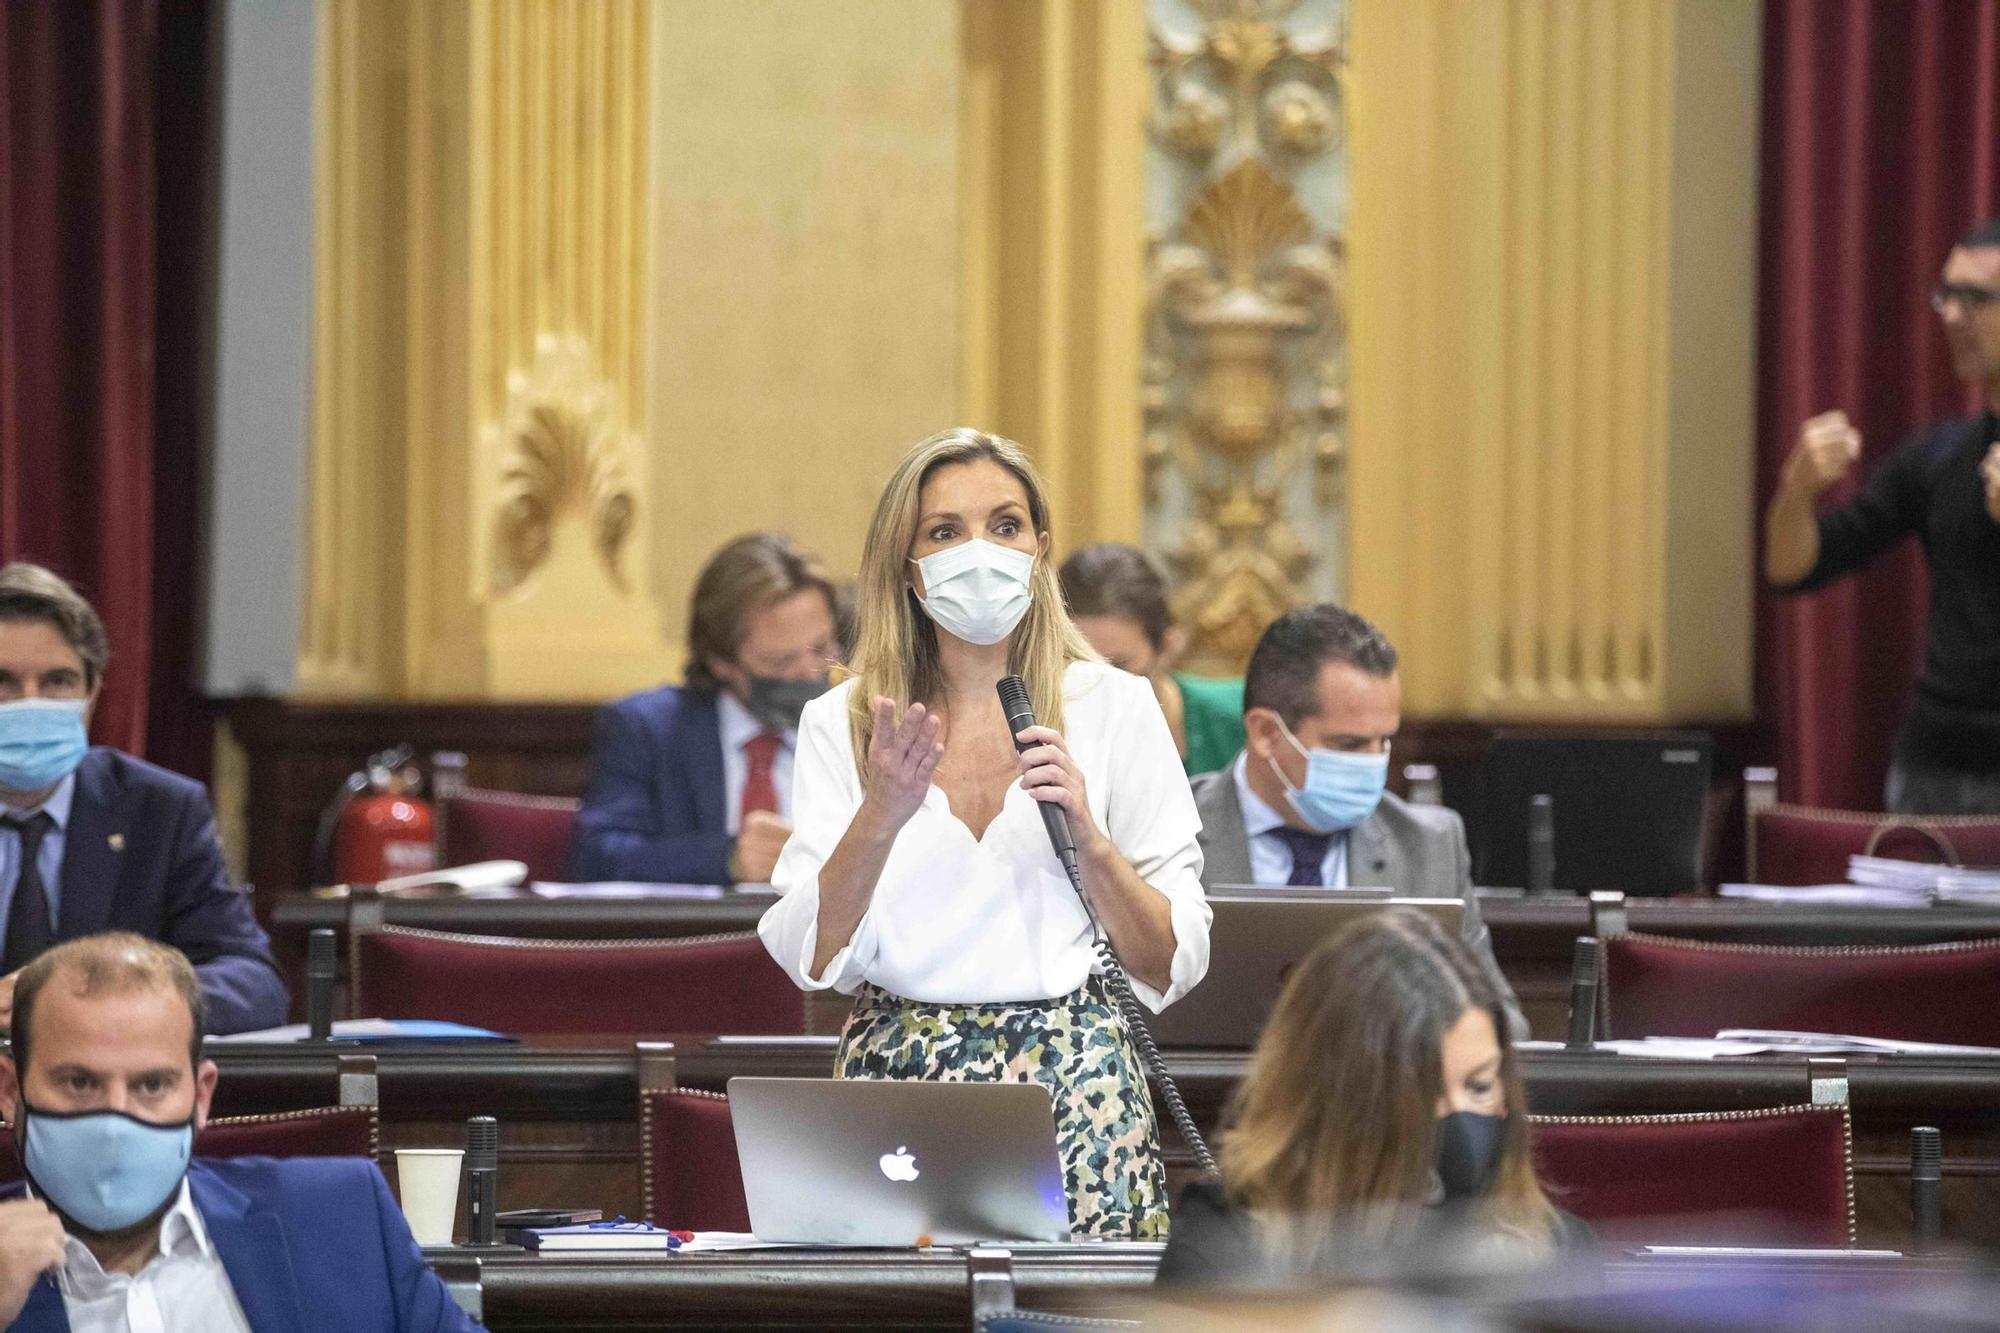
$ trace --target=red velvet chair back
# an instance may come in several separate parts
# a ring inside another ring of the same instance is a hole
[[[750,1231],[750,1224],[729,1103],[723,1094],[685,1089],[643,1090],[640,1097],[641,1195],[645,1219],[657,1226],[697,1230]]]
[[[1786,947],[1719,943],[1626,933],[1603,939],[1602,968],[1606,1034],[1616,1039],[1668,1036],[1710,1037],[1727,1028],[1780,1029],[1983,1046],[2000,1046],[2000,939],[1905,947]]]
[[[198,1157],[227,1158],[250,1156],[291,1157],[363,1157],[376,1161],[379,1148],[379,1114],[374,1105],[343,1105],[269,1114],[211,1119],[195,1138],[194,1153]],[[12,1127],[0,1121],[0,1184],[21,1180],[23,1173]]]
[[[456,1021],[520,1036],[563,1034],[688,1034],[789,1035],[805,1032],[805,998],[752,932],[670,939],[570,940],[476,936],[392,926],[354,934],[354,1012],[362,1016]]]
[[[1851,1132],[1848,1107],[1799,1105],[1768,1110],[1632,1117],[1531,1117],[1531,1141],[1538,1172],[1552,1202],[1590,1223],[1602,1241],[1616,1244],[1714,1244],[1771,1243],[1851,1248],[1855,1229]]]
[[[1749,827],[1749,876],[1753,882],[1780,885],[1838,884],[1848,882],[1848,857],[1874,849],[1874,854],[1916,860],[1952,862],[1970,866],[2000,866],[2000,818],[1909,816],[1821,808],[1779,803],[1753,813]]]
[[[561,881],[581,803],[577,799],[531,795],[474,788],[468,788],[442,802],[443,833],[439,864],[450,866],[500,859],[523,861],[533,881]]]

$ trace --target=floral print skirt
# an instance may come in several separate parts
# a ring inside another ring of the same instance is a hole
[[[1139,1059],[1101,978],[1093,976],[1079,992],[1043,1002],[941,1005],[915,1002],[864,983],[841,1033],[835,1077],[1037,1082],[1051,1091],[1072,1234],[1110,1239],[1164,1240],[1167,1229],[1166,1187],[1152,1101]]]

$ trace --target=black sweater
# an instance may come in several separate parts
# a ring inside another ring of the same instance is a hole
[[[1217,1284],[1239,1287],[1281,1289],[1312,1282],[1314,1274],[1286,1270],[1263,1246],[1255,1220],[1229,1202],[1218,1182],[1201,1178],[1186,1185],[1172,1211],[1168,1242],[1158,1270],[1157,1281],[1167,1286]],[[1596,1237],[1585,1222],[1557,1208],[1554,1242],[1557,1251],[1593,1250]],[[1413,1263],[1423,1263],[1423,1246],[1433,1243],[1451,1244],[1451,1237],[1465,1235],[1442,1224],[1433,1236],[1416,1240],[1406,1252]]]
[[[1990,444],[2000,437],[2000,420],[1991,414],[1948,421],[1923,430],[1874,469],[1856,498],[1818,517],[1819,557],[1810,573],[1789,591],[1809,591],[1864,566],[1908,535],[1916,534],[1927,558],[1930,586],[1928,632],[1920,681],[1901,744],[1902,754],[1961,771],[1990,772],[2000,768],[2000,527],[1987,512],[1979,467]]]

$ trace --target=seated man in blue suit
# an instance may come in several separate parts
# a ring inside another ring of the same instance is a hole
[[[279,1025],[286,1020],[288,993],[247,895],[235,887],[224,863],[209,803],[201,785],[108,747],[89,748],[85,734],[109,656],[104,626],[91,605],[60,577],[38,566],[17,562],[0,569],[0,923],[0,1029],[9,1024],[15,978],[23,965],[52,943],[108,930],[127,929],[175,946],[194,961],[206,995],[211,1030],[221,1035]]]
[[[715,554],[697,578],[691,601],[685,686],[665,686],[620,700],[601,713],[568,873],[573,880],[724,884],[766,882],[790,833],[791,771],[797,721],[805,703],[826,689],[835,650],[835,590],[816,562],[781,535],[764,533],[737,538]]]
[[[203,993],[191,965],[177,951],[130,933],[111,933],[60,943],[27,967],[17,983],[12,1059],[0,1060],[0,1101],[15,1135],[28,1180],[0,1201],[0,1320],[13,1330],[160,1328],[170,1333],[237,1333],[279,1329],[336,1333],[436,1333],[475,1328],[425,1262],[375,1163],[349,1158],[190,1160],[193,1134],[206,1122],[219,1071],[201,1056]]]

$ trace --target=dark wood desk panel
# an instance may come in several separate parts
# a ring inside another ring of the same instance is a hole
[[[468,1256],[431,1251],[432,1264],[449,1283],[478,1288],[483,1320],[498,1333],[552,1333],[556,1330],[794,1328],[862,1327],[966,1330],[973,1326],[972,1259],[963,1251],[778,1250],[690,1255],[502,1255],[475,1261]],[[1611,1252],[1596,1271],[1488,1284],[1441,1307],[1465,1315],[1483,1313],[1512,1328],[1527,1310],[1558,1319],[1562,1290],[1582,1296],[1689,1286],[1739,1288],[1756,1282],[1832,1284],[1880,1300],[1909,1300],[1914,1294],[1939,1313],[1990,1311],[1993,1295],[1981,1270],[1961,1257],[1857,1259],[1835,1256],[1655,1256]],[[1134,1245],[1009,1251],[993,1246],[977,1262],[1010,1284],[1012,1306],[1027,1311],[1134,1317],[1162,1298],[1153,1286],[1160,1248]]]
[[[389,1049],[377,1053],[386,1166],[395,1147],[457,1145],[468,1114],[494,1114],[502,1124],[501,1206],[592,1206],[638,1215],[636,1103],[639,1076],[636,1047],[607,1039],[570,1045]],[[1946,1235],[2000,1245],[2000,1060],[1852,1060],[1844,1066],[1854,1118],[1857,1201],[1863,1244],[1901,1245],[1908,1233],[1908,1134],[1915,1124],[1937,1125],[1944,1134]],[[1804,1057],[1780,1056],[1706,1062],[1536,1050],[1523,1057],[1531,1110],[1549,1114],[1649,1114],[1758,1108],[1811,1101],[1811,1077]],[[334,1052],[221,1046],[214,1051],[223,1070],[215,1114],[242,1114],[331,1102],[335,1093]],[[678,1085],[720,1091],[734,1075],[814,1077],[830,1074],[833,1045],[828,1037],[731,1042],[697,1037],[673,1043],[673,1076]],[[1241,1052],[1169,1052],[1168,1064],[1205,1134],[1214,1132],[1248,1060]],[[1175,1184],[1192,1173],[1192,1160],[1162,1114],[1165,1152]]]
[[[2000,936],[2000,910],[1959,907],[1912,909],[1795,905],[1712,898],[1627,900],[1628,920],[1633,930],[1728,942],[1807,945],[1911,945]],[[772,898],[767,894],[731,894],[719,899],[549,900],[524,893],[513,897],[466,899],[392,899],[385,904],[388,923],[480,934],[561,938],[672,937],[753,929]],[[1498,962],[1519,995],[1537,1038],[1559,1039],[1565,1034],[1573,941],[1589,930],[1588,902],[1572,897],[1530,898],[1495,894],[1481,900]],[[302,1006],[305,935],[312,928],[345,929],[346,902],[295,892],[281,895],[271,915],[275,939]]]
[[[557,1256],[509,1255],[483,1259],[475,1267],[457,1256],[433,1256],[433,1264],[448,1281],[479,1284],[485,1322],[496,1330],[558,1330],[659,1328],[822,1328],[969,1329],[972,1325],[971,1262],[963,1250],[777,1250],[673,1256],[567,1255]],[[1128,1314],[1150,1297],[1160,1247],[1151,1245],[1079,1246],[1012,1252],[999,1262],[1012,1284],[1015,1303],[1026,1310]]]

